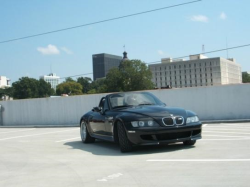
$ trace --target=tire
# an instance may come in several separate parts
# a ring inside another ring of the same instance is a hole
[[[196,140],[186,140],[188,141],[184,141],[183,144],[185,145],[189,145],[190,146],[195,144],[196,142]]]
[[[131,152],[133,149],[132,143],[128,140],[125,129],[122,123],[120,122],[118,122],[117,127],[118,136],[119,144],[121,152]]]
[[[80,128],[80,132],[81,138],[83,143],[93,143],[95,140],[95,138],[91,137],[89,133],[85,122],[83,121],[82,120]]]

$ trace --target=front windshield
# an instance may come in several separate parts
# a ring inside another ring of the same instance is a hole
[[[163,105],[163,103],[157,98],[152,94],[147,92],[130,92],[132,93],[127,92],[129,93],[124,93],[112,94],[110,97],[110,103],[112,108],[119,108],[132,106],[149,105]]]

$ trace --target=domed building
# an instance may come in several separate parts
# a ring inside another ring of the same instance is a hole
[[[123,53],[123,57],[122,62],[128,60],[129,60],[127,56],[127,52],[125,50]]]

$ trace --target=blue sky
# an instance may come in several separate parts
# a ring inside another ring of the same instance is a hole
[[[61,77],[88,73],[92,73],[92,54],[107,53],[122,56],[123,50],[125,44],[129,59],[139,59],[145,62],[160,61],[161,58],[172,57],[177,57],[200,53],[202,52],[202,45],[205,45],[205,51],[210,51],[223,48],[226,48],[226,42],[231,47],[250,43],[250,0],[244,0],[237,1],[233,0],[203,0],[201,2],[122,19],[52,34],[6,43],[0,44],[0,75],[9,77],[13,82],[17,81],[20,77],[27,76],[38,79],[42,75],[48,74],[52,71]],[[0,41],[36,34],[121,16],[182,3],[189,2],[186,0],[83,0],[1,0],[0,11]],[[229,50],[229,57],[234,58],[242,67],[242,71],[250,71],[250,65],[249,61],[250,47]],[[227,57],[226,51],[209,54],[206,56],[210,57]],[[92,78],[92,74],[87,76]]]

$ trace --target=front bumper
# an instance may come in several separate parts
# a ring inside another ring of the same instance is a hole
[[[133,144],[138,145],[154,145],[168,143],[182,142],[188,140],[197,140],[202,138],[201,134],[202,130],[202,124],[198,123],[200,124],[192,125],[186,125],[180,126],[166,127],[152,128],[150,129],[146,128],[134,129],[136,128],[131,129],[127,129],[127,136],[128,138]]]

